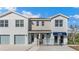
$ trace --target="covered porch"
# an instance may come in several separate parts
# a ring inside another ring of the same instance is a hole
[[[65,32],[53,32],[54,40],[54,45],[66,45],[67,43],[67,33]]]
[[[51,35],[50,31],[29,31],[29,36],[28,34],[29,38],[28,42],[29,44],[42,45],[49,45],[50,41],[50,37]]]

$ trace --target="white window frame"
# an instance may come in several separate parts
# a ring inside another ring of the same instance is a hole
[[[0,27],[4,27],[8,27],[8,21],[9,20],[0,20]],[[2,21],[4,22],[2,23],[1,21]],[[6,23],[6,21],[7,21],[7,22]],[[7,25],[7,26],[6,26],[6,25]]]
[[[36,21],[36,26],[39,26],[39,21]]]
[[[56,19],[55,22],[55,27],[63,27],[63,20],[62,19],[60,20]],[[62,21],[62,22],[61,23],[61,21]]]
[[[44,20],[43,22],[42,20],[42,26],[46,25],[45,24]]]
[[[18,27],[24,27],[24,20],[16,20],[15,22],[15,26]]]

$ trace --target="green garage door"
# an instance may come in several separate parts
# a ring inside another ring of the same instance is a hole
[[[9,44],[10,42],[10,36],[8,35],[0,35],[0,44]]]
[[[25,35],[15,35],[14,38],[14,44],[25,44]]]

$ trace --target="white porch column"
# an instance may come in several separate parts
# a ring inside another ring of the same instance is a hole
[[[34,36],[34,44],[37,45],[37,37],[35,33]]]
[[[44,34],[44,39],[46,39],[46,34]]]
[[[39,34],[39,39],[41,39],[41,34]]]
[[[54,37],[52,33],[51,32],[50,44],[50,45],[54,45]]]
[[[38,46],[41,38],[41,34],[39,32],[38,42]]]
[[[58,36],[58,43],[57,43],[59,46],[60,42],[60,36]]]
[[[46,44],[46,34],[44,34],[43,44]]]

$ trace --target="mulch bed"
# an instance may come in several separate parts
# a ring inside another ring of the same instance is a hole
[[[78,51],[79,51],[79,46],[68,46],[70,47]]]

